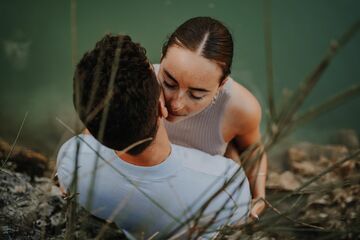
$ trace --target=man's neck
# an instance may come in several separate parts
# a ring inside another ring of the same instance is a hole
[[[159,122],[159,127],[156,136],[151,145],[146,148],[143,152],[135,156],[131,155],[127,153],[121,153],[117,151],[115,152],[122,160],[134,165],[143,166],[154,166],[159,164],[167,159],[171,152],[171,146],[162,119]]]

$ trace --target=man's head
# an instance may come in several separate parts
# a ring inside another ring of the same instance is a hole
[[[138,44],[133,42],[129,36],[119,35],[112,36],[107,35],[97,43],[94,49],[84,54],[76,68],[74,79],[74,102],[75,108],[81,120],[94,137],[107,147],[117,150],[122,150],[132,144],[150,137],[152,138],[156,135],[158,124],[158,107],[160,92],[160,87],[155,75],[150,64],[147,59],[145,49]],[[148,141],[131,149],[128,153],[136,155],[140,153],[152,142]]]

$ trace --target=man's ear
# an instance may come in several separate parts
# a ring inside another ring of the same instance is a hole
[[[167,118],[168,114],[168,113],[167,109],[165,105],[165,101],[163,96],[162,93],[159,99],[158,106],[159,117],[163,118]]]

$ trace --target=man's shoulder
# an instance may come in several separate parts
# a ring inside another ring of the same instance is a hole
[[[56,169],[60,184],[65,188],[69,187],[75,170],[75,163],[77,160],[78,173],[82,173],[91,172],[93,169],[97,159],[106,159],[111,162],[112,153],[109,149],[99,143],[95,138],[90,135],[85,134],[81,134],[71,138],[62,145],[58,152],[57,157]],[[100,169],[105,172],[107,168],[103,167]]]
[[[61,147],[59,151],[59,154],[63,152],[96,152],[96,150],[101,146],[102,148],[102,146],[92,135],[88,134],[81,134],[74,136],[65,142]]]
[[[232,160],[223,156],[219,155],[211,155],[205,152],[195,149],[172,144],[175,154],[176,152],[176,157],[182,158],[183,167],[188,169],[199,173],[211,175],[216,177],[219,176],[224,176],[229,174],[237,170],[240,166]]]
[[[57,166],[71,163],[77,158],[79,161],[86,157],[86,161],[91,161],[88,159],[94,159],[98,154],[105,155],[110,151],[95,139],[92,135],[86,134],[79,134],[81,135],[74,136],[65,142],[60,148],[57,155]]]

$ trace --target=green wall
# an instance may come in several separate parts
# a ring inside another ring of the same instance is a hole
[[[48,0],[34,1],[0,0],[0,137],[12,142],[26,111],[29,112],[19,142],[34,148],[50,153],[59,140],[64,129],[54,118],[58,117],[67,122],[71,122],[75,115],[72,106],[72,83],[70,1]],[[216,18],[224,22],[233,33],[235,42],[235,55],[232,72],[233,78],[248,87],[258,98],[266,111],[266,82],[263,19],[263,1],[220,0],[206,1],[178,1],[174,0],[148,1],[135,0],[131,1],[96,1],[82,0],[77,2],[78,56],[90,48],[106,33],[125,33],[130,35],[147,49],[150,60],[155,63],[159,62],[161,47],[166,37],[182,22],[192,17],[204,15]],[[277,104],[283,103],[282,93],[284,88],[293,89],[308,75],[325,54],[331,40],[340,36],[351,24],[360,19],[360,1],[354,0],[334,1],[318,0],[314,1],[278,0],[272,2],[272,32],[274,73]],[[317,104],[338,92],[360,82],[360,34],[357,34],[338,54],[304,105],[306,107]],[[299,129],[295,135],[303,139],[318,139],[319,133],[340,128],[353,128],[360,132],[360,98],[356,97],[334,110],[324,114],[315,121]]]

